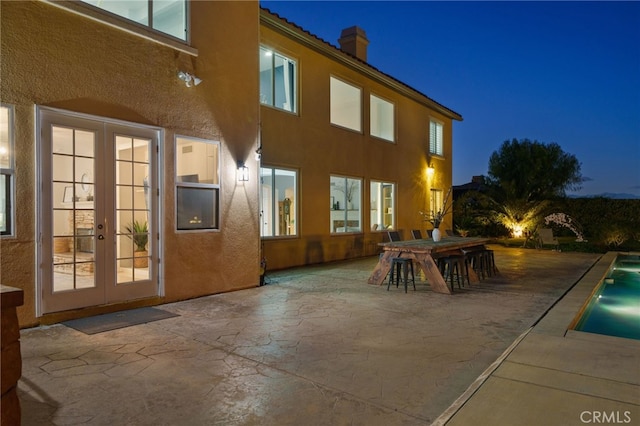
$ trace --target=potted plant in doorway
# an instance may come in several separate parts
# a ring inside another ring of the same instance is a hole
[[[133,240],[135,247],[133,255],[134,255],[134,268],[144,268],[148,267],[148,253],[146,248],[148,243],[148,236],[149,238],[147,221],[141,222],[136,220],[124,227],[127,232],[127,236]]]

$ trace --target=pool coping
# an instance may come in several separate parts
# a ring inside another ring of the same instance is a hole
[[[522,424],[525,413],[538,414],[541,409],[545,411],[546,421],[552,420],[550,424],[573,424],[577,414],[585,411],[584,400],[597,401],[595,407],[613,407],[624,410],[629,409],[629,402],[622,393],[640,388],[640,368],[631,371],[628,378],[620,379],[620,366],[614,362],[591,376],[584,375],[593,367],[579,357],[593,350],[596,357],[606,357],[613,352],[623,358],[635,358],[640,350],[640,341],[632,339],[573,330],[577,318],[588,302],[594,290],[605,276],[615,258],[620,254],[638,254],[626,252],[612,251],[604,254],[527,330],[520,335],[506,351],[446,410],[433,422],[432,426],[468,424],[470,420],[498,424],[511,416],[511,421],[518,421]],[[516,403],[506,409],[506,413],[485,408],[495,400],[516,398]],[[625,390],[611,393],[597,389],[602,383],[611,384]],[[544,374],[564,377],[569,384],[559,386]],[[523,395],[538,394],[535,400],[512,397],[524,388]],[[638,417],[640,410],[632,406],[634,418]],[[586,381],[591,391],[582,393]],[[530,354],[538,349],[538,353]]]

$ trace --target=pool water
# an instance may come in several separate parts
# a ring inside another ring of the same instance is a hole
[[[640,255],[624,255],[620,254],[612,264],[606,275],[592,295],[590,300],[577,324],[574,330],[640,340]]]

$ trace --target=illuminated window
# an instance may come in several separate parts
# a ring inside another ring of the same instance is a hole
[[[297,235],[297,172],[293,170],[278,169],[266,167],[260,169],[262,213],[261,218],[261,237],[286,236]]]
[[[378,137],[393,142],[395,134],[394,127],[394,104],[393,104],[374,95],[370,95],[370,135]]]
[[[187,0],[81,0],[84,2],[93,6],[109,12],[113,14],[127,19],[182,40],[187,40]]]
[[[431,215],[435,214],[437,212],[442,210],[443,204],[443,191],[440,189],[431,189],[430,206]]]
[[[13,231],[14,223],[14,189],[15,171],[14,156],[13,107],[2,104],[0,107],[0,235],[14,235]]]
[[[362,232],[361,221],[361,192],[362,180],[339,176],[330,176],[330,215],[331,219],[330,228],[330,233]]]
[[[289,112],[296,112],[297,107],[296,72],[296,62],[265,47],[260,47],[260,102]]]
[[[177,230],[204,230],[219,229],[219,199],[220,187],[219,182],[220,146],[218,142],[182,137],[176,137],[176,208]]]
[[[330,119],[331,123],[339,126],[360,132],[362,129],[362,89],[344,82],[333,77],[330,77]]]
[[[443,126],[441,123],[431,120],[430,123],[429,148],[429,152],[436,155],[443,156]]]
[[[370,185],[370,196],[371,200],[370,221],[372,231],[381,231],[395,228],[394,222],[395,218],[395,205],[394,201],[395,193],[395,184],[386,182],[382,182],[372,181]]]

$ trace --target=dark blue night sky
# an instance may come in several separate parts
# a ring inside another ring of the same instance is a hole
[[[507,139],[526,138],[558,143],[564,151],[575,155],[582,164],[582,175],[587,178],[578,194],[626,193],[640,197],[640,2],[536,2],[326,1],[262,1],[261,5],[291,21],[335,46],[343,28],[357,25],[364,29],[369,40],[368,60],[371,65],[411,86],[462,115],[465,121],[454,123],[454,185],[468,183],[473,175],[486,174],[489,157]]]

